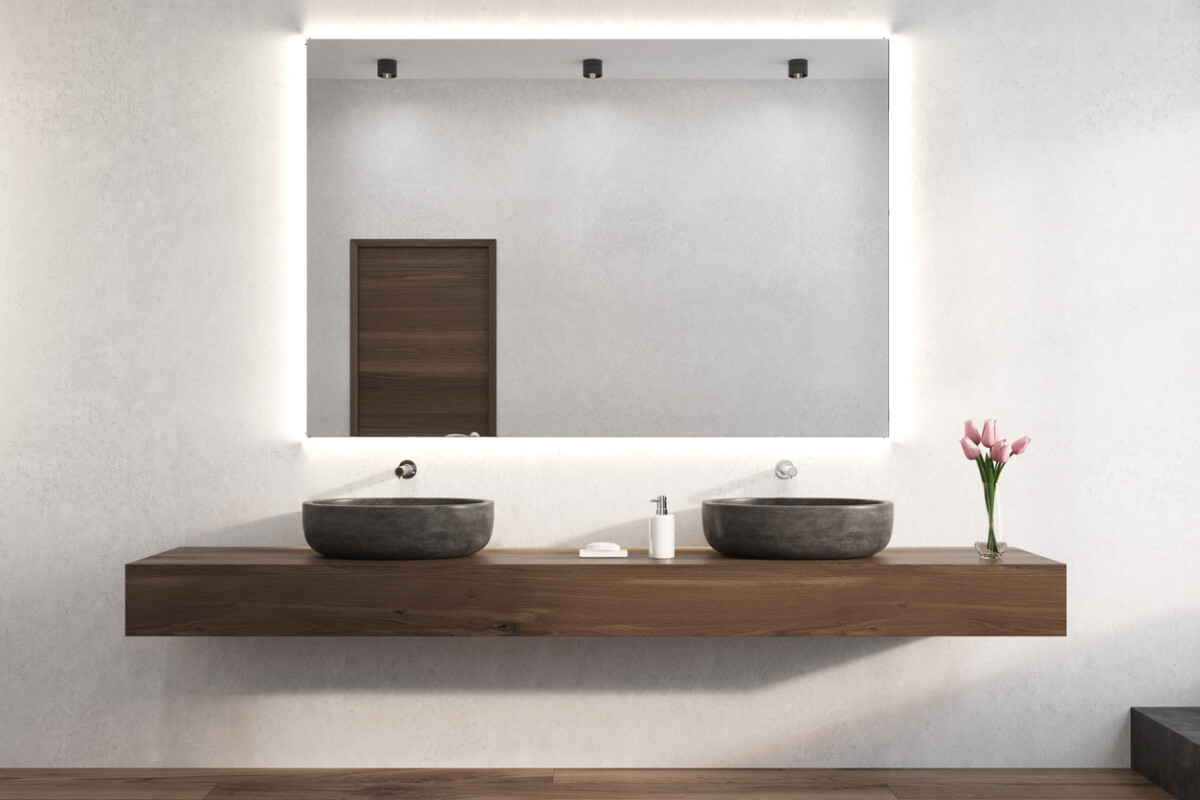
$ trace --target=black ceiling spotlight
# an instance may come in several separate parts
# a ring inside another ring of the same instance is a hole
[[[379,59],[377,63],[377,74],[379,78],[388,79],[393,79],[397,77],[397,63],[395,59]]]
[[[808,59],[798,58],[788,60],[788,77],[794,79],[802,79],[808,76]]]
[[[602,77],[602,59],[590,58],[583,61],[583,77],[589,79],[597,79]]]

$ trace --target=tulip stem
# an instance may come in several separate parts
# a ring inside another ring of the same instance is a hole
[[[990,480],[985,478],[983,484],[985,499],[988,515],[988,536],[987,549],[994,554],[999,552],[998,544],[995,535],[994,515],[995,509],[995,497],[997,486],[996,480],[999,475],[999,470],[995,470],[993,475]],[[1002,469],[1003,464],[999,465]]]

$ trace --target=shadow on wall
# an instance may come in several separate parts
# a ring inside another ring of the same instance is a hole
[[[686,692],[696,690],[749,691],[836,667],[917,641],[909,638],[629,638],[625,637],[401,638],[225,638],[172,639],[167,657],[168,693],[240,695],[358,692],[440,692],[450,690],[493,693],[560,691]]]
[[[1143,696],[1157,702],[1178,702],[1178,694],[1157,694],[1155,679],[1161,679],[1162,663],[1156,656],[1172,632],[1188,625],[1194,614],[1171,614],[1085,643],[1059,638],[934,638],[921,640],[921,657],[942,664],[938,669],[912,670],[899,677],[880,702],[850,702],[835,697],[824,715],[821,729],[775,735],[766,727],[760,739],[731,754],[730,763],[765,766],[802,765],[807,761],[855,766],[842,755],[845,742],[853,742],[855,752],[870,753],[872,760],[861,767],[962,768],[1092,768],[1128,766],[1130,754],[1130,708]],[[914,738],[946,742],[965,735],[970,736],[966,756],[957,753],[953,761],[913,759]],[[1065,758],[1058,747],[1086,730],[1090,747],[1083,761],[1076,750]],[[1089,676],[1104,674],[1103,664],[1125,660],[1124,681],[1089,680]],[[1089,687],[1087,707],[1080,707],[1079,698],[1063,691],[1063,675]],[[1185,696],[1200,697],[1200,675],[1191,674]],[[1002,711],[997,715],[997,707],[1022,710],[1020,715]],[[1015,661],[1010,650],[1021,650]]]
[[[1063,697],[1060,685],[1053,680],[1038,683],[1044,672],[1033,667],[1000,670],[975,670],[948,676],[944,668],[907,673],[881,702],[872,703],[836,701],[822,710],[823,721],[819,731],[806,726],[773,734],[765,725],[761,735],[730,756],[731,763],[759,766],[834,764],[848,767],[961,768],[1072,768],[1124,766],[1128,760],[1129,714],[1124,699],[1097,694],[1094,707],[1102,709],[1103,726],[1095,726],[1095,715],[1083,713]],[[1063,758],[1054,748],[1072,726],[1099,728],[1105,747],[1090,751],[1088,763]],[[929,750],[916,742],[923,740],[950,742],[965,739],[969,745],[955,753],[952,761],[935,758],[914,759],[914,751]],[[997,714],[997,705],[1024,710],[1024,717],[1014,725],[1012,712]],[[869,762],[855,761],[846,751],[847,742],[853,742],[853,752],[869,754]],[[1057,662],[1052,671],[1070,670],[1070,664]],[[957,646],[969,646],[969,640],[958,639]],[[1042,643],[1053,649],[1052,639]]]
[[[470,705],[469,695],[498,694],[497,718],[463,717],[471,724],[501,731],[510,723],[503,715],[505,701],[576,693],[585,706],[571,714],[617,714],[672,693],[685,703],[708,692],[728,712],[727,692],[741,695],[738,707],[755,717],[754,735],[738,734],[714,763],[710,743],[671,752],[668,766],[794,767],[815,765],[853,767],[1110,767],[1128,764],[1129,706],[1146,696],[1146,670],[1131,669],[1126,683],[1096,682],[1086,709],[1062,686],[1066,675],[1091,675],[1098,661],[1160,644],[1156,636],[1179,619],[1162,626],[1125,631],[1068,648],[1064,639],[765,638],[347,639],[182,639],[169,641],[164,664],[166,717],[205,710],[197,724],[236,739],[252,752],[277,724],[270,705],[246,705],[255,695],[304,697],[365,695],[379,698],[427,695]],[[654,736],[679,737],[687,725],[699,725],[709,740],[722,736],[717,718],[692,712],[665,716],[649,725]],[[970,742],[950,757],[931,756],[927,741],[948,742],[967,736]],[[619,746],[609,755],[639,767],[656,763]],[[194,757],[191,744],[164,742],[171,759]],[[452,735],[426,720],[406,722],[435,738]],[[532,738],[552,736],[558,718],[545,720],[548,731],[524,731]],[[1085,731],[1086,761],[1080,761],[1080,743],[1067,733]],[[500,766],[476,755],[471,765]],[[856,691],[830,690],[831,680]],[[406,706],[386,705],[397,713]]]

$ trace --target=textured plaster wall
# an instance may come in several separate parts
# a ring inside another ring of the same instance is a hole
[[[1199,437],[1196,298],[1200,295],[1200,7],[1192,2],[537,2],[0,2],[0,549],[0,765],[231,765],[1118,766],[1127,764],[1128,706],[1200,703],[1200,569],[1192,501],[1200,475],[1189,449]],[[892,35],[892,438],[888,440],[304,440],[303,33],[314,35]],[[1070,563],[1067,639],[735,640],[163,640],[122,638],[122,563],[179,544],[299,544],[298,502],[316,494],[423,493],[494,497],[499,545],[572,544],[598,538],[638,539],[651,493],[671,495],[684,543],[699,543],[698,502],[710,494],[855,494],[897,501],[896,545],[964,545],[979,531],[979,490],[954,441],[965,415],[1000,415],[1005,435],[1033,434],[1034,446],[1003,480],[1010,541]],[[400,485],[389,472],[405,456],[421,464],[420,477]],[[779,457],[796,461],[800,479],[783,485],[769,471]]]

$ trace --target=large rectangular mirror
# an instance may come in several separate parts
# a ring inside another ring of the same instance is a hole
[[[888,424],[888,47],[886,40],[721,41],[310,40],[308,56],[308,429],[311,436],[471,434],[511,436],[887,436]],[[585,78],[583,60],[601,59],[600,78]],[[380,59],[395,59],[395,79],[379,78]],[[793,58],[807,59],[806,78],[789,77]]]

